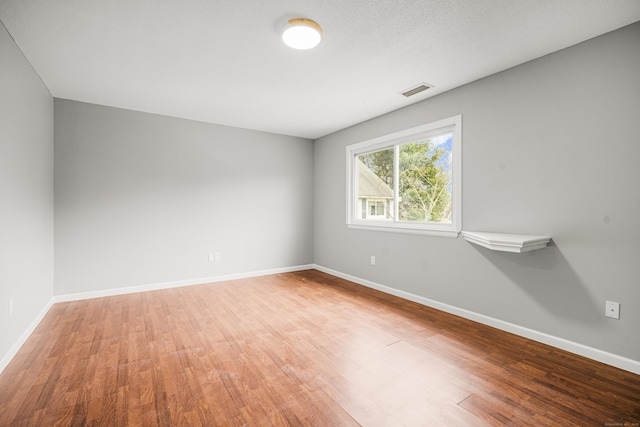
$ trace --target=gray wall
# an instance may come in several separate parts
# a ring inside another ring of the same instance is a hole
[[[4,26],[0,22],[0,363],[50,301],[53,294],[53,98],[13,41]],[[9,298],[14,300],[14,315],[9,316]]]
[[[640,361],[640,245],[640,77],[640,24],[633,25],[528,63],[315,141],[315,193],[314,256],[318,265],[470,311]],[[553,246],[523,255],[495,252],[459,240],[346,229],[345,220],[345,145],[458,114],[463,114],[463,230],[552,235]],[[605,299],[621,302],[621,320],[604,318]],[[369,255],[377,255],[377,266],[370,266]]]
[[[209,124],[70,101],[55,99],[55,295],[62,295],[304,265],[313,262],[312,237],[313,145],[311,140]],[[208,263],[208,252],[221,251],[222,261]]]

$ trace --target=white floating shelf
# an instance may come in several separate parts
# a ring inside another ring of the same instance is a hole
[[[465,240],[483,247],[493,250],[517,253],[521,253],[543,248],[547,246],[552,237],[548,236],[538,236],[514,234],[494,233],[488,232],[462,231],[461,233]]]

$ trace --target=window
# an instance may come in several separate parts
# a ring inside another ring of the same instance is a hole
[[[378,201],[368,200],[369,210],[370,211],[369,215],[372,217],[386,218],[385,213],[385,202],[381,201]]]
[[[457,237],[461,229],[461,115],[446,119],[356,144],[347,147],[347,225],[351,228],[356,228]]]

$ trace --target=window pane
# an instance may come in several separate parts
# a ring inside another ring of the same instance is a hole
[[[364,219],[389,220],[393,220],[393,182],[394,152],[393,148],[389,148],[383,150],[357,155],[357,201],[356,206],[360,207],[367,206],[366,210],[360,212],[355,216]],[[385,209],[385,205],[390,206],[390,209]]]
[[[354,144],[346,146],[348,179],[347,227],[355,229],[387,231],[456,238],[461,230],[461,184],[462,115],[458,115]]]
[[[399,145],[399,216],[401,221],[443,223],[451,224],[452,219],[452,132],[438,136]]]

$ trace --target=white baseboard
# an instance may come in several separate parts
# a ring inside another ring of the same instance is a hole
[[[187,286],[239,279],[291,272],[306,270],[314,268],[312,264],[304,265],[249,272],[193,279],[151,284],[131,287],[119,288],[90,292],[70,294],[54,296],[33,321],[10,350],[0,360],[0,374],[5,369],[54,304],[57,303],[119,295]]]
[[[483,324],[549,345],[640,375],[640,362],[537,331],[443,303],[343,273],[315,264],[297,266],[218,276],[145,285],[81,293],[54,296],[33,321],[10,350],[0,361],[0,374],[5,369],[48,312],[54,303],[72,301],[141,292],[210,283],[298,271],[310,269],[314,269],[393,295]]]
[[[54,296],[54,303],[73,301],[119,295],[180,287],[204,284],[224,281],[241,279],[276,274],[306,270],[314,268],[312,264],[296,266],[240,273],[182,280],[120,288],[116,288],[89,292],[77,293]]]
[[[389,294],[452,314],[542,343],[622,369],[640,375],[640,361],[630,359],[581,344],[497,319],[467,310],[446,304],[407,292],[376,283],[371,281],[340,272],[318,265],[313,265],[315,269],[362,285]]]
[[[34,331],[53,305],[54,303],[52,298],[45,306],[31,323],[28,328],[24,331],[17,341],[11,348],[8,353],[4,355],[0,362],[0,375],[15,356],[26,341]]]

